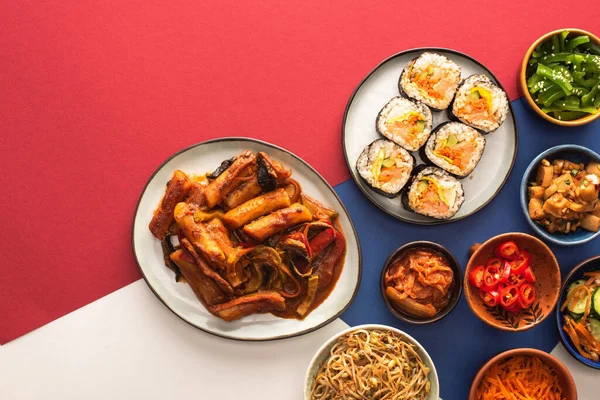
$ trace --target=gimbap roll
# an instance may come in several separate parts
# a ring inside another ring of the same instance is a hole
[[[405,208],[419,214],[437,219],[448,219],[454,216],[465,201],[464,192],[461,182],[446,172],[436,167],[427,167],[421,166],[424,168],[416,168],[413,172],[413,177],[402,198],[402,202]]]
[[[385,105],[379,113],[376,122],[376,130],[383,136],[410,151],[416,151],[425,144],[431,132],[432,124],[432,114],[428,107],[421,103],[416,103],[402,97],[394,97]]]
[[[428,160],[432,163],[448,172],[460,178],[464,178],[470,174],[479,162],[483,154],[486,143],[485,137],[478,131],[464,124],[457,122],[446,122],[435,129],[428,140],[424,149],[424,158]]]
[[[401,94],[412,99],[419,101],[436,110],[444,110],[448,108],[454,96],[461,79],[461,67],[446,57],[435,53],[426,52],[419,56],[407,64],[401,73],[398,85]]]
[[[415,163],[414,157],[403,148],[393,142],[386,139],[377,139],[366,147],[358,158],[356,167],[359,174],[366,183],[370,187],[377,192],[387,197],[392,198],[397,196],[406,184],[409,179]]]
[[[450,110],[451,115],[462,122],[485,133],[492,132],[499,128],[506,118],[508,113],[509,107],[506,93],[486,76],[481,74],[476,74],[468,77],[460,84],[454,100]]]

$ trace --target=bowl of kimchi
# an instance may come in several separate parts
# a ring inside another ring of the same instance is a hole
[[[385,263],[382,270],[380,284],[382,296],[387,307],[392,314],[402,321],[415,324],[425,324],[435,322],[440,320],[452,312],[459,300],[462,292],[462,274],[460,265],[452,253],[443,246],[434,242],[424,241],[415,241],[402,246],[392,253]]]

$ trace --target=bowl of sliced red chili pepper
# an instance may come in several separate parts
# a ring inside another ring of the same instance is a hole
[[[556,305],[559,295],[561,278],[559,265],[553,253],[548,246],[534,236],[522,233],[506,233],[491,238],[474,250],[466,267],[464,278],[464,290],[468,305],[477,317],[489,325],[505,331],[519,332],[531,329],[549,316]]]

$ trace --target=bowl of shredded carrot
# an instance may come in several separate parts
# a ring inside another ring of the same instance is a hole
[[[472,384],[468,400],[577,400],[577,393],[575,384],[571,375],[564,365],[556,358],[545,352],[536,349],[523,348],[506,351],[492,358],[479,371]]]

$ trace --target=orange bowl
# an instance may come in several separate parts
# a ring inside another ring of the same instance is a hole
[[[528,49],[522,61],[519,77],[519,82],[522,93],[528,103],[535,112],[543,118],[552,123],[563,126],[579,126],[584,125],[593,121],[600,117],[600,112],[588,115],[578,119],[567,121],[559,120],[543,112],[541,108],[536,104],[531,95],[527,86],[527,78],[526,73],[527,65],[534,49],[541,43],[551,39],[552,35],[559,34],[565,30],[578,35],[587,35],[595,44],[600,45],[600,38],[587,31],[575,28],[564,28],[547,33],[536,40]]]
[[[521,348],[507,351],[497,355],[488,361],[478,372],[472,384],[469,395],[468,400],[478,400],[476,393],[479,386],[485,374],[492,366],[508,357],[520,355],[523,356],[533,356],[538,358],[557,372],[559,384],[563,391],[563,398],[567,400],[577,400],[578,397],[575,383],[570,373],[564,365],[555,357],[545,352],[536,349],[528,348]]]
[[[474,245],[475,249],[468,262],[463,279],[465,297],[470,308],[477,317],[490,326],[507,332],[521,332],[532,328],[547,318],[552,312],[557,302],[561,286],[561,277],[559,265],[552,251],[542,241],[535,237],[524,233],[506,233],[491,238],[481,245]],[[479,295],[479,289],[471,284],[469,278],[471,271],[479,265],[486,265],[489,259],[495,257],[494,252],[497,246],[507,241],[513,241],[521,249],[527,250],[532,255],[531,268],[537,280],[533,285],[536,292],[536,299],[531,307],[514,313],[505,310],[500,307],[491,308],[485,305]]]

